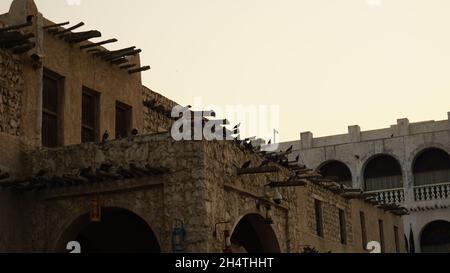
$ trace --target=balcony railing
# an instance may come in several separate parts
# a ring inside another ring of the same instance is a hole
[[[450,198],[450,182],[445,183],[435,184],[430,185],[418,186],[414,187],[414,191],[415,201],[419,201],[440,200]]]
[[[400,204],[404,202],[405,201],[404,190],[403,188],[397,188],[395,189],[391,189],[375,191],[370,191],[367,193],[374,193],[377,201],[383,204]]]

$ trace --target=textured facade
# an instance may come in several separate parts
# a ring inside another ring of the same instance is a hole
[[[308,170],[303,170],[306,176],[294,187],[280,187],[281,203],[266,194],[269,181],[279,185],[291,177],[292,168],[275,162],[270,163],[266,170],[242,174],[242,164],[250,160],[252,167],[259,166],[265,160],[264,156],[233,141],[174,141],[169,132],[173,121],[169,114],[176,103],[141,85],[141,74],[118,65],[122,61],[132,62],[135,67],[140,67],[139,53],[133,49],[122,51],[134,53],[124,60],[118,57],[123,52],[112,52],[89,41],[74,42],[91,33],[74,33],[44,18],[31,0],[14,0],[8,14],[0,16],[4,26],[20,24],[31,15],[34,23],[20,30],[33,35],[35,46],[30,51],[22,53],[1,48],[0,79],[2,115],[0,137],[2,152],[0,159],[0,252],[65,252],[68,241],[79,241],[84,252],[221,252],[230,248],[235,252],[283,252],[296,253],[314,249],[321,252],[364,252],[368,241],[381,241],[385,252],[404,252],[403,227],[398,211],[375,206],[356,191],[350,192],[331,181],[325,182],[309,180]],[[52,101],[47,94],[54,89],[58,99]],[[361,225],[361,212],[365,215],[366,223]],[[93,103],[97,105],[92,112],[87,111]],[[95,117],[95,122],[89,123],[91,115]],[[48,147],[46,141],[54,146]]]
[[[325,173],[339,176],[354,188],[358,188],[368,192],[376,193],[379,199],[391,203],[403,204],[411,213],[403,217],[405,232],[408,236],[412,235],[416,251],[421,251],[422,245],[425,251],[450,251],[448,237],[450,228],[450,209],[450,112],[448,120],[410,123],[408,119],[401,119],[389,128],[364,132],[357,126],[350,126],[347,134],[325,137],[314,138],[311,132],[301,133],[301,140],[282,144],[283,147],[293,145],[296,152],[300,154],[300,162]],[[429,245],[426,240],[433,241],[433,232],[428,229],[438,223],[435,233],[437,243]]]

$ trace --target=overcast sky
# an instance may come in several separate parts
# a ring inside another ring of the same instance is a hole
[[[102,31],[103,39],[118,38],[120,42],[108,48],[113,49],[135,45],[144,50],[141,55],[142,63],[151,65],[153,70],[143,73],[143,84],[184,105],[193,104],[195,97],[201,97],[204,105],[279,105],[281,125],[277,126],[283,140],[296,140],[302,131],[311,131],[317,136],[345,133],[348,125],[358,124],[365,130],[388,127],[399,118],[408,117],[410,121],[439,120],[446,119],[450,104],[450,1],[446,0],[149,0],[82,0],[79,6],[68,5],[72,0],[35,0],[36,4],[45,17],[56,22],[69,21],[73,24],[83,21],[86,25],[83,30],[96,29]],[[0,13],[8,12],[11,0],[0,0]]]

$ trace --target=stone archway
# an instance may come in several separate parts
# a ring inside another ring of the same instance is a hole
[[[328,177],[337,177],[336,181],[341,184],[345,185],[349,187],[352,187],[352,175],[350,170],[346,164],[340,161],[335,160],[331,160],[324,163],[319,166],[318,170],[323,176]]]
[[[231,237],[231,242],[234,252],[249,253],[279,253],[281,252],[278,240],[275,233],[270,224],[266,223],[265,218],[258,214],[248,214],[239,221],[234,230]]]
[[[89,213],[84,214],[77,218],[64,232],[58,242],[57,251],[61,252],[65,252],[66,244],[71,241],[76,241],[80,243],[82,253],[157,253],[161,252],[159,243],[154,233],[148,224],[141,217],[130,211],[125,209],[108,207],[102,209],[102,220],[99,222],[91,222]]]
[[[425,226],[420,235],[421,251],[423,253],[450,253],[450,222],[441,220],[437,220],[432,222]]]
[[[429,148],[420,152],[416,157],[413,162],[414,186],[422,186],[442,183],[446,183],[450,182],[450,155],[444,150],[437,148]]]
[[[394,157],[390,155],[386,154],[378,154],[369,159],[366,164],[363,170],[364,184],[364,191],[379,191],[384,190],[395,189],[403,187],[403,179],[402,168],[398,160]]]

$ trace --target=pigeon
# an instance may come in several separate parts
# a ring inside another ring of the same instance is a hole
[[[268,143],[268,145],[271,145],[272,141],[271,138]]]
[[[235,130],[238,129],[241,125],[241,123],[237,124],[233,129]]]
[[[264,167],[268,165],[271,161],[272,160],[265,158],[267,159],[264,159],[260,166],[260,167]]]
[[[44,174],[48,173],[44,170],[40,170],[36,175],[38,177],[42,177],[46,175]]]
[[[298,162],[300,158],[300,154],[295,158],[295,162]]]
[[[106,130],[103,135],[102,138],[102,143],[105,143],[109,138],[109,134],[107,130]]]
[[[242,166],[241,169],[245,169],[250,167],[251,163],[251,161],[249,161],[245,162]]]
[[[292,152],[293,148],[292,144],[286,151],[286,153],[288,153]]]

